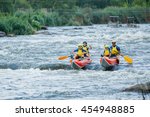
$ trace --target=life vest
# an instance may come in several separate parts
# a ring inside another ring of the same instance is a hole
[[[84,53],[83,54],[83,50],[79,50],[78,48],[77,55],[81,57]]]
[[[109,56],[110,52],[109,49],[105,49],[104,52],[104,56]]]
[[[89,53],[89,49],[86,45],[86,47],[83,46],[83,50],[87,51],[85,52],[88,53]]]
[[[113,47],[112,46],[111,53],[111,54],[116,55],[120,54],[119,53],[119,52],[116,47],[117,46]]]

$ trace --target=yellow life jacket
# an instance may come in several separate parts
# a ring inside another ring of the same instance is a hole
[[[88,53],[89,53],[89,49],[86,45],[86,47],[83,46],[83,50],[84,50]]]
[[[109,56],[110,52],[108,49],[105,49],[104,52],[104,56]]]
[[[81,57],[84,53],[83,54],[83,50],[78,50],[77,55]]]
[[[119,53],[119,52],[116,47],[117,46],[113,47],[112,46],[111,54],[118,55]]]

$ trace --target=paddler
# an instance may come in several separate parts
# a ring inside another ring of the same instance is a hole
[[[83,44],[78,44],[78,48],[73,51],[74,57],[74,59],[84,58],[86,54],[86,52],[83,48]]]
[[[110,46],[110,50],[111,54],[110,57],[115,57],[119,55],[122,55],[120,49],[120,47],[116,45],[116,41],[112,41],[112,46]]]
[[[90,45],[89,46],[85,40],[83,43],[83,48],[86,52],[87,54],[85,55],[89,56],[89,49],[93,49],[92,48]]]
[[[104,47],[104,51],[103,56],[110,57],[110,53],[111,55],[110,51],[109,46],[105,44]]]

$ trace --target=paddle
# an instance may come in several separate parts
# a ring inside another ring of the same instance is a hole
[[[62,56],[58,57],[58,60],[64,60],[68,58],[68,57],[72,57],[70,56]],[[71,58],[69,62],[72,63],[72,59]]]
[[[62,56],[58,57],[58,60],[64,60],[68,58],[70,56]]]
[[[125,61],[130,64],[132,64],[133,63],[133,59],[128,56],[123,56]]]
[[[127,63],[132,64],[133,63],[133,59],[126,55],[120,54],[123,58],[124,56],[124,59]]]
[[[124,55],[120,53],[119,55],[123,57],[124,57],[124,59],[127,63],[132,64],[133,63],[133,59],[126,55]]]
[[[69,55],[71,56],[62,56],[58,57],[58,60],[64,60],[70,57],[72,61],[73,57],[73,55]]]
[[[72,63],[72,59],[71,58],[69,62]]]

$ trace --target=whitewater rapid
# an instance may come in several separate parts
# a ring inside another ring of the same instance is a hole
[[[49,27],[46,34],[40,34],[11,37],[6,37],[0,38],[0,99],[49,99],[47,100],[54,99],[112,99],[142,99],[142,95],[141,92],[136,93],[132,92],[122,92],[122,90],[133,85],[143,83],[150,81],[150,65],[149,61],[150,53],[149,49],[150,47],[150,24],[141,24],[139,28],[129,28],[124,26],[119,28],[107,27],[107,25],[103,25],[81,26],[77,27],[73,26],[59,27]],[[120,59],[120,64],[116,70],[112,71],[103,71],[101,67],[99,62],[100,56],[103,51],[103,45],[106,44],[111,45],[111,40],[116,40],[118,45],[121,49],[122,53],[131,57],[135,62],[131,65],[127,64],[121,56]],[[93,47],[90,51],[91,54],[92,64],[88,66],[86,70],[74,70],[70,67],[69,58],[65,60],[61,61],[57,59],[60,56],[71,55],[72,50],[76,49],[78,43],[83,43],[81,42],[86,41]],[[150,99],[149,93],[147,94],[145,99]]]

